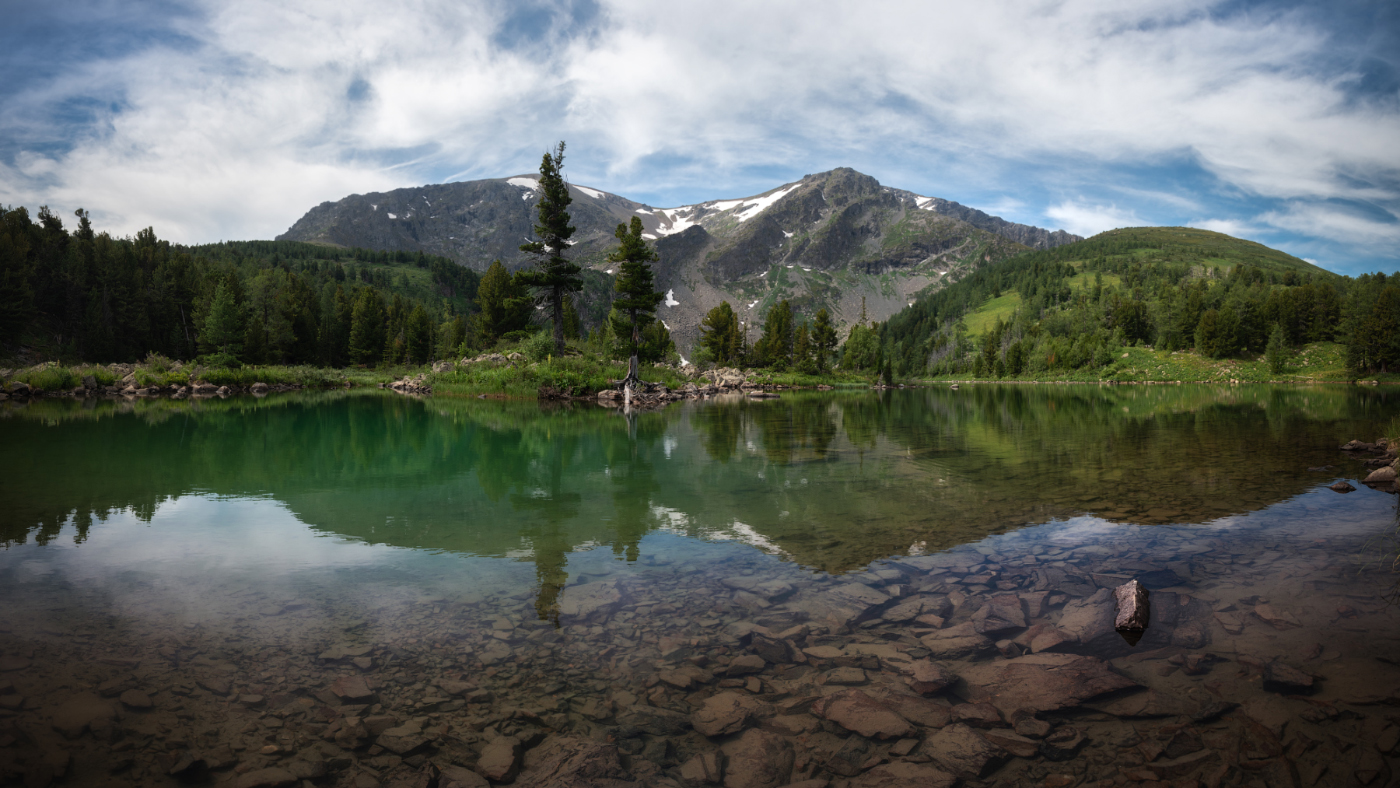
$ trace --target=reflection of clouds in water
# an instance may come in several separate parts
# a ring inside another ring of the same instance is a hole
[[[652,505],[651,515],[658,520],[658,530],[683,536],[696,537],[714,541],[728,541],[737,542],[751,546],[771,555],[788,556],[788,552],[761,534],[751,526],[736,520],[726,526],[710,527],[701,525],[686,513],[660,505]]]
[[[300,625],[328,619],[315,611],[333,607],[370,612],[397,598],[430,591],[519,590],[527,585],[516,564],[498,567],[480,559],[439,555],[318,534],[298,520],[283,504],[268,499],[189,496],[161,504],[147,524],[128,511],[112,515],[79,546],[65,538],[47,546],[25,545],[0,553],[0,575],[8,575],[7,584],[68,592],[96,592],[116,614],[159,627],[175,623],[236,627],[240,616],[250,616],[244,626],[284,628],[291,623],[256,616],[279,613],[283,604],[295,601],[311,606],[300,613]]]

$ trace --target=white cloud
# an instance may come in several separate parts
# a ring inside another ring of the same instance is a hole
[[[0,105],[0,133],[26,139],[44,137],[43,111],[75,96],[97,95],[121,105],[82,130],[67,153],[21,156],[0,173],[0,203],[93,208],[100,225],[127,233],[148,225],[180,241],[272,236],[321,200],[454,177],[500,177],[533,170],[543,150],[560,138],[570,141],[570,177],[615,192],[661,194],[704,183],[711,196],[750,192],[754,168],[807,171],[863,162],[896,187],[945,182],[1017,197],[987,207],[999,214],[1029,218],[1041,210],[1078,234],[1151,221],[1160,208],[1207,214],[1183,188],[1137,189],[1113,183],[1108,169],[1191,161],[1222,179],[1220,192],[1302,202],[1339,198],[1400,206],[1400,115],[1394,106],[1355,100],[1346,93],[1354,75],[1329,65],[1342,45],[1304,16],[1270,12],[1223,13],[1216,2],[989,2],[961,5],[902,2],[844,3],[822,0],[686,4],[604,0],[596,20],[583,30],[553,29],[535,47],[503,48],[494,37],[510,8],[505,3],[408,0],[389,12],[364,0],[213,3],[178,24],[193,46],[154,45],[131,55],[89,62]],[[1354,220],[1288,209],[1262,222],[1339,238]],[[1023,204],[1043,192],[1081,194],[1044,209]],[[1360,223],[1366,237],[1390,238],[1383,227]]]
[[[1274,227],[1291,232],[1381,250],[1388,248],[1392,251],[1400,241],[1400,221],[1393,217],[1388,221],[1382,221],[1333,207],[1293,203],[1281,210],[1267,212],[1257,217],[1259,221]]]
[[[1209,219],[1189,222],[1186,226],[1217,232],[1241,238],[1252,239],[1260,233],[1260,229],[1256,226],[1249,222],[1230,219]]]
[[[1077,235],[1088,237],[1108,230],[1149,224],[1130,210],[1122,209],[1115,205],[1091,204],[1075,200],[1060,202],[1046,210],[1046,216],[1054,220],[1057,226]]]

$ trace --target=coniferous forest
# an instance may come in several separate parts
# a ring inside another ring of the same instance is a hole
[[[22,208],[0,209],[0,344],[10,349],[23,342],[52,357],[104,363],[137,361],[152,353],[181,361],[203,356],[218,363],[299,364],[339,367],[352,364],[421,363],[456,352],[471,330],[480,275],[445,258],[413,253],[347,249],[285,241],[245,241],[183,247],[159,239],[151,228],[124,239],[95,231],[86,213],[79,210],[71,233],[60,218],[43,208],[33,217]]]
[[[944,376],[1010,379],[1106,369],[1124,347],[1147,346],[1215,359],[1266,357],[1278,368],[1289,351],[1309,343],[1337,342],[1345,349],[1347,371],[1359,377],[1400,371],[1400,275],[1340,276],[1263,246],[1214,233],[1182,228],[1138,228],[1111,232],[1050,250],[1029,252],[980,269],[922,298],[884,323],[855,320],[839,340],[827,310],[807,317],[782,300],[771,308],[755,338],[741,333],[734,311],[723,304],[705,318],[695,355],[700,364],[739,365],[820,375],[839,370],[903,379]],[[0,345],[10,354],[23,345],[51,358],[102,363],[137,361],[152,353],[178,360],[201,359],[214,365],[279,364],[331,367],[421,364],[492,346],[500,339],[522,338],[540,326],[527,283],[495,263],[483,276],[444,257],[279,241],[245,241],[182,247],[159,239],[151,228],[124,239],[96,232],[81,209],[71,230],[44,207],[34,217],[23,207],[0,210]],[[628,355],[612,330],[608,303],[585,293],[594,329],[587,345],[615,358]],[[643,360],[663,360],[673,346],[658,322],[644,336]],[[571,295],[564,300],[566,338],[584,339],[578,306]]]

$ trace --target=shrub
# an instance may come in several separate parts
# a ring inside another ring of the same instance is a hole
[[[549,358],[554,350],[554,343],[552,337],[544,332],[539,332],[528,337],[521,346],[521,352],[535,362],[542,362]]]
[[[230,369],[237,369],[242,366],[241,362],[232,354],[219,352],[200,357],[199,362],[202,366]]]
[[[81,384],[81,379],[70,369],[58,366],[47,366],[23,376],[22,380],[35,389],[46,391],[59,391],[73,389]]]

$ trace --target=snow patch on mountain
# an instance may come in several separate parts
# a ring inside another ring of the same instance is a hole
[[[538,189],[538,184],[536,179],[525,177],[515,177],[507,179],[508,184],[519,187],[534,190]]]
[[[605,195],[603,192],[586,187],[575,185],[574,188],[595,199],[602,199]]]
[[[674,299],[674,290],[672,289],[667,291],[664,304],[669,307],[679,306],[680,302]]]
[[[798,183],[773,192],[769,195],[760,197],[751,201],[746,201],[747,207],[735,216],[742,222],[754,217],[772,205],[780,199],[798,188],[802,184]]]

